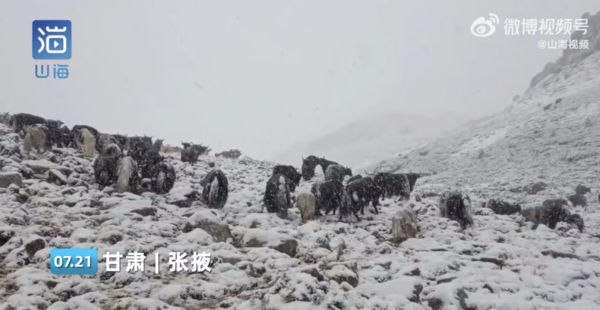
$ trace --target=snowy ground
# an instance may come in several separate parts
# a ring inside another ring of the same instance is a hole
[[[23,180],[21,186],[0,187],[0,309],[435,309],[570,309],[585,310],[600,309],[600,205],[598,201],[600,166],[600,52],[596,52],[581,61],[567,62],[558,73],[541,74],[540,81],[504,111],[468,124],[428,144],[397,145],[400,155],[373,166],[368,170],[426,172],[432,174],[419,180],[411,201],[385,200],[377,216],[367,211],[360,223],[349,217],[344,223],[331,215],[303,224],[296,209],[292,210],[288,220],[263,211],[261,200],[273,163],[245,158],[234,160],[204,156],[194,166],[172,157],[168,159],[176,168],[178,178],[174,189],[167,195],[114,193],[111,188],[100,189],[93,182],[91,162],[70,149],[57,149],[33,159],[20,156],[21,139],[0,123],[0,185],[11,172],[30,172],[39,175],[52,168],[69,175],[66,185],[56,185],[38,177]],[[581,215],[586,223],[584,232],[561,222],[554,231],[541,224],[536,230],[519,215],[501,216],[479,206],[490,197],[520,202],[525,207],[540,205],[544,199],[566,197],[581,183],[592,188],[587,207],[569,207],[570,211]],[[142,273],[106,272],[102,261],[96,277],[54,276],[49,271],[49,250],[59,247],[98,248],[100,253],[140,251],[147,254],[147,271]],[[462,231],[455,222],[438,217],[437,193],[456,187],[473,198],[475,227]],[[201,190],[200,181],[213,164],[229,177],[230,197],[223,210],[210,210],[198,200],[186,200],[186,194]],[[212,271],[203,273],[169,273],[167,264],[168,252],[212,252]],[[402,206],[414,209],[418,216],[420,234],[400,244],[390,242],[391,218]],[[352,149],[390,144],[395,149],[397,141],[375,141],[369,136],[357,141],[351,136]],[[154,275],[154,253],[161,254],[161,271]],[[541,191],[529,191],[528,185],[545,183]],[[312,183],[303,182],[297,192],[309,189]]]
[[[71,171],[67,185],[58,186],[39,179],[24,180],[23,188],[0,189],[0,309],[339,309],[600,309],[600,209],[596,200],[585,209],[574,209],[584,216],[586,228],[583,233],[564,224],[553,231],[542,225],[535,230],[519,216],[497,216],[485,209],[475,208],[475,227],[462,232],[457,224],[438,216],[437,197],[427,197],[446,185],[425,182],[415,190],[423,201],[397,202],[391,199],[384,201],[379,215],[367,211],[359,223],[350,218],[341,224],[333,215],[303,224],[295,209],[286,221],[261,210],[262,194],[273,164],[246,158],[234,160],[205,156],[194,166],[169,157],[178,172],[176,187],[167,195],[145,194],[141,196],[113,193],[110,188],[101,190],[92,182],[91,162],[78,156],[74,150],[64,149],[61,154],[48,153],[40,157],[48,161],[24,161],[17,156],[1,157],[1,172],[15,171],[25,166],[42,168],[53,162],[53,167]],[[102,253],[140,251],[148,254],[147,264],[153,266],[153,253],[161,253],[161,271],[157,276],[150,267],[145,273],[107,272],[101,262],[99,275],[93,277],[55,276],[49,273],[49,251],[55,247],[94,247]],[[197,200],[187,207],[180,202],[188,192],[201,189],[199,181],[210,169],[211,161],[229,177],[230,195],[224,210],[210,210]],[[210,273],[169,273],[166,254],[172,251],[206,251],[212,253],[214,264]],[[400,244],[388,242],[392,216],[402,204],[417,211],[420,228],[419,237]],[[0,144],[4,150],[18,146],[19,139],[0,124]],[[471,193],[476,205],[480,203],[477,189],[473,188]],[[297,191],[307,190],[312,183],[303,182]],[[507,195],[501,188],[497,195]]]

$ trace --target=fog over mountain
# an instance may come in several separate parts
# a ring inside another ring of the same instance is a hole
[[[357,172],[381,160],[400,155],[425,144],[441,134],[462,124],[466,118],[451,114],[447,114],[434,117],[412,115],[405,115],[397,113],[377,117],[366,117],[352,122],[315,140],[305,144],[299,144],[276,157],[275,161],[293,164],[299,163],[299,154],[305,157],[312,154],[333,158],[343,164],[354,168]]]
[[[590,48],[582,51],[565,51],[559,59],[549,64],[533,78],[529,88],[504,110],[472,121],[420,147],[400,156],[392,157],[372,166],[375,171],[419,171],[433,174],[427,182],[454,183],[459,186],[516,186],[538,181],[552,184],[557,187],[569,186],[575,183],[596,183],[600,172],[597,160],[600,147],[600,101],[600,12],[589,16],[590,30],[585,37],[589,40]]]
[[[7,74],[0,75],[0,110],[14,113],[31,112],[62,120],[68,124],[87,123],[103,131],[153,135],[173,144],[191,140],[208,144],[216,151],[235,147],[256,158],[272,159],[296,145],[316,140],[352,122],[359,123],[365,118],[393,114],[432,117],[446,113],[476,117],[500,110],[508,104],[514,95],[522,92],[533,74],[561,53],[557,50],[542,50],[537,47],[538,36],[509,37],[499,33],[487,38],[476,38],[468,28],[477,17],[493,13],[503,18],[577,18],[584,12],[597,10],[597,0],[549,2],[543,0],[521,1],[513,0],[491,3],[472,0],[457,3],[445,1],[327,1],[282,2],[273,0],[220,2],[208,1],[118,1],[86,2],[62,0],[56,1],[0,1],[0,37],[5,47],[0,52],[0,66]],[[73,27],[73,57],[68,61],[72,74],[67,81],[42,81],[34,78],[31,51],[31,24],[33,19],[71,19]]]

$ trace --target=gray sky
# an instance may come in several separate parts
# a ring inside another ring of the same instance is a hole
[[[0,111],[34,113],[50,118],[61,119],[68,124],[87,123],[104,132],[153,135],[174,144],[187,140],[206,143],[216,150],[238,148],[251,156],[268,159],[301,141],[308,141],[358,118],[394,112],[429,115],[451,112],[472,117],[500,110],[526,88],[531,78],[547,62],[557,58],[561,52],[537,49],[537,37],[505,37],[500,26],[495,36],[481,39],[471,35],[469,28],[474,19],[492,12],[501,17],[575,18],[587,11],[594,12],[600,9],[598,0],[566,1],[521,0],[495,1],[316,1],[30,1],[6,0],[0,2]],[[34,19],[71,19],[73,27],[73,58],[68,61],[51,61],[39,63],[68,63],[71,69],[71,78],[61,81],[35,79],[31,49],[31,24]]]

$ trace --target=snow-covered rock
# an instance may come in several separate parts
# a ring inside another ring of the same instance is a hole
[[[397,242],[402,242],[410,238],[416,237],[418,230],[417,216],[413,210],[408,208],[404,207],[395,214],[392,218],[391,232],[391,236],[392,241]]]
[[[21,174],[13,172],[8,173],[7,172],[3,173],[0,173],[0,188],[5,188],[9,187],[9,185],[13,184],[18,186],[22,186],[23,183],[22,180]]]

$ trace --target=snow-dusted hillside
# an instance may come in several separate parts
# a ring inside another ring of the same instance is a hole
[[[21,138],[0,122],[0,309],[344,309],[495,310],[600,309],[600,205],[598,201],[600,168],[600,52],[560,62],[560,69],[538,75],[533,86],[507,110],[467,124],[429,143],[422,139],[433,132],[414,131],[410,119],[398,124],[397,118],[353,125],[322,139],[316,146],[330,146],[330,158],[349,164],[363,165],[376,156],[395,156],[370,168],[382,171],[412,171],[432,174],[418,180],[412,200],[384,199],[378,215],[367,210],[359,223],[351,216],[341,223],[332,214],[303,224],[295,208],[286,220],[263,210],[262,197],[274,163],[247,158],[236,160],[205,155],[194,165],[181,162],[177,154],[165,155],[178,174],[175,186],[168,195],[118,193],[109,187],[100,189],[93,179],[92,162],[73,149],[57,149],[38,155],[25,155]],[[489,198],[502,198],[522,203],[526,207],[539,205],[544,199],[565,197],[580,183],[593,188],[586,207],[567,207],[586,221],[583,232],[562,222],[553,230],[541,224],[536,229],[520,215],[497,215],[480,205]],[[107,272],[103,259],[96,277],[54,276],[49,270],[51,248],[97,248],[100,254],[137,251],[147,254],[146,272],[126,273],[124,259],[121,272]],[[449,188],[458,188],[473,198],[474,226],[462,231],[457,223],[439,216],[438,194]],[[193,194],[202,190],[200,181],[211,169],[221,169],[229,178],[229,199],[222,210],[211,210]],[[213,270],[202,273],[169,273],[168,252],[211,252]],[[416,211],[420,232],[415,236],[399,244],[391,241],[391,219],[402,206]],[[154,253],[160,253],[160,273],[154,274]],[[308,191],[313,182],[302,181],[296,193]],[[396,157],[397,149],[413,149]],[[532,192],[530,184],[546,184]],[[380,131],[390,131],[385,137],[378,137]],[[301,150],[294,161],[299,166]],[[423,126],[428,122],[412,119]]]
[[[586,229],[583,233],[562,223],[555,231],[542,226],[535,230],[519,216],[497,216],[484,209],[475,210],[475,227],[462,232],[457,223],[439,217],[436,197],[426,198],[421,201],[398,202],[392,199],[385,200],[378,216],[367,211],[362,221],[338,222],[336,215],[303,224],[296,210],[285,220],[264,211],[261,205],[264,186],[274,164],[247,158],[235,160],[205,156],[194,166],[172,157],[167,160],[176,167],[178,178],[175,188],[166,196],[149,193],[139,195],[114,193],[109,187],[101,190],[93,183],[90,159],[84,159],[72,149],[57,149],[36,160],[21,158],[19,137],[0,124],[1,176],[32,168],[38,175],[51,167],[70,174],[65,185],[57,185],[39,177],[23,180],[22,185],[0,189],[0,309],[595,309],[600,307],[600,238],[600,206],[595,202],[585,210],[580,208],[573,211],[585,215]],[[54,247],[97,247],[100,253],[140,251],[148,255],[145,273],[126,273],[123,260],[121,272],[106,272],[102,261],[99,274],[93,277],[55,276],[49,272],[49,252]],[[223,210],[211,210],[197,200],[185,200],[188,193],[201,189],[199,181],[210,169],[211,162],[228,175],[230,187],[229,200]],[[169,273],[166,254],[173,251],[206,251],[212,253],[212,271],[199,274]],[[392,216],[401,205],[412,207],[418,214],[420,234],[398,245],[389,241]],[[161,269],[158,275],[153,273],[153,252],[161,256]],[[425,185],[416,190],[425,198],[433,187]],[[307,191],[312,182],[302,182],[299,191]]]
[[[597,188],[600,174],[600,53],[596,52],[582,61],[563,67],[561,71],[547,76],[503,112],[469,123],[450,134],[400,157],[390,159],[376,165],[376,170],[416,171],[434,173],[432,177],[421,179],[426,183],[441,183],[448,186],[473,187],[486,191],[504,191],[540,181],[548,184],[549,193],[560,194],[571,193],[576,185],[583,184]]]
[[[455,115],[447,115],[432,117],[392,113],[387,115],[368,117],[354,121],[335,131],[325,135],[309,143],[298,145],[276,157],[276,161],[295,163],[299,160],[299,155],[306,156],[313,154],[327,157],[349,166],[358,171],[371,166],[378,161],[406,153],[433,140],[441,134],[458,126],[464,119]]]

